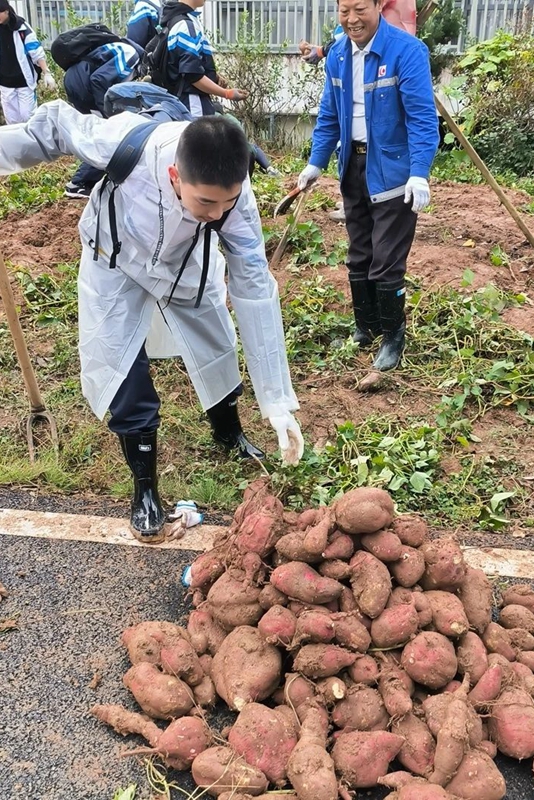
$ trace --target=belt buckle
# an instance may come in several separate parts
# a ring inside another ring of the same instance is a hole
[[[357,144],[355,148],[357,154],[362,155],[362,154],[366,154],[366,145],[361,144]]]

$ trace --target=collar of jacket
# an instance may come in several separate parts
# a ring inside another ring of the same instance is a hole
[[[389,36],[390,30],[392,27],[381,15],[380,17],[379,24],[377,29],[369,52],[381,55],[385,48],[386,42]],[[345,47],[344,48],[346,57],[352,59],[352,42],[348,36],[346,35]]]
[[[177,0],[169,0],[169,2],[165,2],[162,8],[161,15],[161,25],[165,26],[172,18],[178,14],[196,15],[195,10],[188,4],[181,2],[177,2]]]

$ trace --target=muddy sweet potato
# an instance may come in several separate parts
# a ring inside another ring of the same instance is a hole
[[[303,541],[304,548],[307,553],[316,554],[322,557],[322,554],[325,550],[328,544],[328,540],[334,529],[335,523],[332,512],[329,509],[324,515],[319,522],[309,528],[304,532]]]
[[[467,692],[469,687],[468,676],[465,676],[462,686],[455,692],[451,694],[446,710],[444,720],[438,732],[434,760],[434,770],[429,777],[429,782],[438,784],[444,787],[450,782],[455,775],[467,751],[469,742],[468,721],[469,710]]]
[[[381,561],[386,562],[394,562],[401,558],[403,546],[398,536],[391,530],[387,529],[371,534],[362,535],[360,540],[362,547]]]
[[[315,687],[311,681],[296,673],[288,673],[285,677],[285,683],[283,689],[283,701],[290,707],[296,709],[305,702],[314,699],[316,694]]]
[[[453,779],[447,784],[446,788],[449,793],[465,800],[502,800],[506,794],[506,784],[504,778],[490,756],[480,750],[469,750],[464,756]]]
[[[432,620],[435,630],[445,636],[454,638],[462,635],[468,631],[469,627],[469,623],[462,604],[459,598],[455,595],[449,592],[437,590],[426,591],[426,596],[430,603],[432,611]]]
[[[441,689],[457,674],[457,660],[454,648],[451,642],[444,635],[434,632],[421,632],[412,640],[406,644],[401,657],[401,665],[413,680],[431,689]]]
[[[360,611],[372,619],[378,617],[386,607],[391,591],[391,578],[387,567],[370,553],[363,551],[358,551],[352,558],[350,562],[352,573],[350,581],[353,593]]]
[[[317,570],[321,576],[331,578],[340,581],[348,579],[351,574],[351,569],[349,564],[345,561],[337,559],[332,559],[323,561],[318,565]]]
[[[293,561],[278,567],[272,572],[270,580],[274,587],[288,596],[304,603],[320,604],[327,603],[338,598],[343,588],[341,583],[331,579],[322,577],[311,567],[305,563],[297,561]]]
[[[496,653],[505,657],[508,661],[512,661],[516,660],[516,651],[512,646],[510,637],[506,629],[505,629],[497,623],[491,622],[485,629],[482,635],[483,642],[487,650],[491,653]]]
[[[461,675],[469,674],[471,686],[474,686],[482,677],[484,673],[489,667],[486,648],[481,638],[475,632],[469,631],[459,639],[457,647],[458,670]]]
[[[517,654],[517,659],[521,664],[525,665],[530,669],[534,671],[534,652],[530,651],[524,651],[526,652],[521,652]]]
[[[358,610],[357,602],[351,589],[347,586],[343,586],[342,591],[339,598],[339,610],[342,612],[350,612]],[[369,621],[369,628],[370,626],[370,619]]]
[[[520,604],[509,604],[502,609],[499,616],[499,624],[506,629],[517,628],[523,629],[530,633],[534,633],[534,613]]]
[[[188,713],[194,704],[192,691],[185,682],[173,676],[162,673],[156,665],[145,662],[140,662],[129,669],[123,677],[123,682],[126,688],[130,690],[142,710],[151,717],[158,719],[170,719],[180,717]]]
[[[279,591],[270,583],[263,585],[258,600],[261,608],[265,611],[269,610],[272,606],[276,605],[287,606],[289,599],[284,593]]]
[[[214,684],[210,676],[205,675],[201,682],[192,688],[195,704],[201,708],[209,708],[215,705],[218,699]]]
[[[319,552],[310,552],[306,547],[304,541],[304,532],[300,531],[292,531],[284,535],[276,542],[276,550],[279,556],[286,561],[300,561],[311,564],[318,563],[322,560],[322,554]]]
[[[181,639],[167,646],[162,646],[160,654],[160,660],[162,671],[170,675],[173,675],[185,681],[189,686],[193,687],[199,684],[203,679],[205,674],[198,656],[189,641]]]
[[[493,599],[492,586],[488,578],[482,570],[467,567],[464,580],[461,583],[458,589],[458,594],[462,603],[470,625],[478,634],[482,634],[487,626],[491,621]]]
[[[432,609],[425,592],[414,590],[413,594],[414,598],[414,604],[418,614],[420,628],[423,628],[431,624],[432,620]]]
[[[278,687],[281,671],[281,655],[277,648],[266,643],[257,629],[249,626],[240,626],[232,631],[225,639],[213,659],[211,676],[218,694],[232,709],[240,711],[247,703],[264,700]]]
[[[239,551],[243,554],[254,552],[263,560],[273,550],[276,543],[284,531],[283,516],[283,506],[279,499],[272,495],[266,495],[259,510],[246,516],[237,531],[236,544]]]
[[[369,655],[358,655],[354,663],[348,667],[347,672],[349,676],[354,683],[362,683],[366,685],[376,685],[379,675],[379,668],[377,663],[373,657]]]
[[[465,577],[466,565],[460,547],[454,539],[448,538],[424,542],[419,550],[424,556],[426,567],[425,572],[421,580],[422,587],[426,590],[439,590],[454,591],[460,587]]]
[[[433,736],[437,738],[439,732],[443,726],[449,705],[455,693],[449,693],[445,692],[440,694],[430,695],[423,701],[422,708],[425,718],[426,723]],[[480,743],[485,737],[481,720],[469,702],[467,709],[467,723],[468,743],[470,748],[478,747]]]
[[[416,610],[414,604],[404,604],[385,609],[380,615],[373,620],[371,627],[371,636],[374,646],[380,648],[388,648],[401,646],[414,636],[417,632],[419,627],[419,618]]]
[[[262,704],[250,703],[242,709],[228,736],[228,743],[248,764],[261,770],[269,781],[278,786],[284,785],[286,778],[287,762],[298,740],[297,723],[293,713],[286,714],[279,708],[271,709]]]
[[[191,589],[207,589],[225,572],[225,560],[228,553],[227,548],[219,547],[201,554],[192,562],[191,569]]]
[[[354,552],[354,543],[352,537],[337,530],[331,534],[327,545],[322,554],[322,558],[326,560],[335,560],[348,561],[352,556]]]
[[[346,732],[355,730],[362,731],[384,730],[388,727],[389,717],[379,692],[371,688],[357,685],[348,689],[345,698],[336,703],[331,714],[334,725]]]
[[[263,615],[258,624],[258,629],[261,634],[267,643],[280,646],[288,647],[294,638],[297,626],[297,618],[287,607],[274,605]]]
[[[326,750],[326,744],[328,729],[328,718],[318,709],[311,708],[307,713],[302,724],[299,741],[289,757],[287,768],[287,774],[290,781],[297,794],[298,800],[338,800],[338,789],[333,760]]]
[[[219,746],[209,748],[196,756],[191,766],[192,777],[196,785],[204,789],[215,798],[224,792],[230,791],[236,795],[247,794],[255,796],[264,793],[269,785],[266,776],[258,769],[251,766],[230,747]]]
[[[318,694],[322,702],[329,708],[345,698],[347,694],[347,687],[343,680],[336,676],[320,679],[315,682]]]
[[[512,646],[522,651],[534,651],[534,635],[530,633],[522,628],[509,628],[508,633]]]
[[[172,623],[164,621],[146,621],[125,629],[122,634],[121,641],[126,646],[130,660],[133,665],[143,662],[155,664],[160,664],[161,650],[162,646],[167,646],[183,639],[188,640],[188,633],[182,628]]]
[[[336,645],[328,644],[311,644],[302,646],[295,658],[293,666],[294,670],[309,678],[323,678],[337,675],[340,671],[351,665],[356,659],[356,654]]]
[[[336,632],[334,623],[330,615],[324,614],[318,611],[310,610],[302,613],[295,620],[296,625],[294,635],[291,644],[292,648],[298,647],[303,643],[328,643],[333,640]]]
[[[232,570],[226,572],[217,579],[208,592],[207,599],[208,608],[214,619],[227,631],[240,626],[257,624],[263,613],[258,601],[260,589],[245,582],[245,573],[239,570]]]
[[[531,669],[525,665],[515,661],[511,666],[513,675],[513,679],[514,685],[524,689],[534,698],[534,675]]]
[[[362,732],[355,731],[340,735],[337,739],[333,748],[332,753],[336,769],[349,789],[370,788],[376,786],[379,778],[384,776],[388,770],[389,764],[399,752],[405,740],[401,736],[385,731]]]
[[[489,729],[492,740],[496,743],[499,750],[503,754],[517,759],[532,758],[534,754],[534,701],[526,691],[519,688],[512,687],[505,688],[492,706],[489,722]]]
[[[411,712],[413,708],[412,696],[414,692],[414,687],[412,679],[408,676],[406,672],[394,663],[386,661],[382,666],[378,683],[378,687],[388,714],[393,718],[398,718],[403,717]]]
[[[414,514],[403,514],[398,516],[393,520],[392,529],[404,545],[414,548],[420,547],[428,538],[428,526],[423,518]]]
[[[420,580],[425,572],[426,566],[425,559],[420,551],[406,545],[402,545],[400,550],[399,559],[388,565],[392,575],[399,585],[406,588],[415,586]]]
[[[427,777],[432,773],[434,765],[434,759],[436,744],[432,735],[425,722],[411,712],[399,719],[393,720],[391,728],[391,732],[403,737],[404,741],[397,755],[397,759],[403,767],[418,776]]]
[[[368,649],[371,643],[371,636],[364,624],[360,620],[359,616],[353,613],[346,614],[342,613],[331,615],[333,621],[335,630],[335,639],[336,643],[354,652],[361,653],[365,653]]]
[[[389,526],[393,520],[394,510],[394,504],[389,494],[382,489],[361,487],[349,491],[334,503],[333,509],[337,526],[344,532],[350,534],[365,534],[374,533]]]
[[[510,587],[504,591],[502,601],[503,606],[514,604],[520,605],[528,609],[534,614],[534,590],[530,584],[517,584]]]
[[[219,648],[227,633],[213,618],[210,612],[207,608],[199,608],[193,610],[189,615],[187,626],[187,632],[190,641],[197,654],[200,656],[206,653],[214,654]]]

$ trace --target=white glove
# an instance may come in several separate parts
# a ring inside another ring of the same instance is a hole
[[[44,84],[46,88],[52,91],[57,91],[57,85],[55,80],[51,73],[47,71],[44,74],[43,78]]]
[[[299,424],[293,415],[287,411],[279,415],[269,417],[269,421],[277,435],[283,463],[289,465],[296,466],[302,456],[304,448],[304,442]]]
[[[321,174],[322,170],[318,167],[308,164],[300,174],[298,178],[297,183],[298,188],[302,191],[307,187],[307,185],[317,179]]]
[[[429,184],[427,180],[421,177],[410,177],[407,182],[405,188],[405,193],[404,202],[409,203],[413,197],[412,209],[416,214],[428,205],[431,197]]]

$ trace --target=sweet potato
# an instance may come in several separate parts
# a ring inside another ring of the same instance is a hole
[[[263,615],[258,624],[258,629],[261,634],[267,643],[277,645],[288,647],[294,638],[297,627],[297,618],[289,609],[278,605],[274,605]]]
[[[124,630],[121,637],[122,643],[126,646],[130,660],[133,665],[143,662],[159,664],[161,655],[161,647],[171,645],[182,639],[188,640],[188,633],[182,628],[172,623],[163,621],[145,621]]]
[[[388,600],[386,608],[389,608],[401,605],[414,605],[414,594],[410,588],[406,588],[398,585],[397,587],[393,588]]]
[[[196,652],[199,656],[207,653],[214,654],[219,648],[227,633],[213,618],[208,608],[199,608],[192,611],[189,615],[187,627],[187,632],[192,645]]]
[[[397,664],[385,662],[381,669],[378,685],[386,710],[392,718],[397,718],[402,717],[411,712],[413,707],[412,695],[414,691],[414,686],[412,680]]]
[[[426,566],[425,559],[420,551],[406,545],[401,545],[399,559],[388,565],[391,572],[397,583],[402,587],[411,587],[416,585],[420,580],[425,572]]]
[[[419,626],[419,618],[416,610],[413,604],[409,605],[405,604],[394,607],[387,608],[377,617],[373,621],[371,627],[371,637],[374,645],[379,648],[388,648],[401,646],[416,634]]]
[[[530,584],[518,584],[509,587],[503,594],[502,605],[505,606],[512,604],[516,605],[520,605],[528,609],[534,614],[534,590]]]
[[[316,686],[319,696],[326,706],[329,708],[347,696],[347,687],[343,680],[336,676],[320,679],[316,681]]]
[[[283,533],[283,506],[279,499],[272,495],[267,495],[262,502],[261,509],[247,516],[239,527],[237,532],[236,543],[238,550],[243,554],[254,552],[263,560],[273,549],[276,543]]]
[[[507,631],[497,623],[490,622],[482,634],[483,642],[487,650],[492,653],[497,653],[503,656],[510,661],[516,660],[516,652],[511,643],[510,637]]]
[[[424,713],[426,722],[433,736],[437,737],[444,723],[449,705],[454,697],[455,693],[443,693],[429,696],[422,702],[422,709]],[[478,746],[485,736],[482,725],[482,721],[470,704],[467,705],[467,725],[468,741],[469,747],[474,748]]]
[[[523,651],[534,651],[534,635],[530,633],[522,628],[509,628],[508,633],[512,647],[516,648]]]
[[[356,614],[346,614],[340,613],[332,615],[331,619],[333,620],[335,633],[335,641],[340,645],[354,652],[365,653],[371,644],[371,637],[367,629]]]
[[[144,715],[130,711],[119,705],[113,704],[97,704],[90,709],[90,713],[100,721],[111,727],[118,733],[123,736],[134,734],[140,735],[153,746],[155,746],[162,732],[153,720]]]
[[[341,647],[330,644],[310,644],[302,647],[295,658],[293,666],[296,671],[301,673],[305,676],[312,679],[328,677],[336,675],[342,670],[352,664],[356,659],[356,654],[348,651]]]
[[[204,671],[197,655],[191,644],[183,638],[170,645],[161,647],[160,657],[162,670],[169,675],[173,675],[185,681],[188,685],[193,686],[200,684],[204,677]]]
[[[503,669],[498,663],[488,667],[484,673],[479,679],[469,694],[469,699],[474,708],[478,710],[482,710],[488,706],[499,694],[503,679]]]
[[[307,553],[314,554],[321,556],[328,544],[328,540],[335,527],[335,523],[332,512],[328,510],[319,521],[304,532],[303,541],[304,549]]]
[[[322,604],[336,599],[340,596],[343,586],[337,581],[322,577],[311,567],[303,562],[293,561],[278,567],[271,574],[271,583],[279,590],[290,597],[305,603]]]
[[[249,765],[229,747],[218,746],[209,748],[195,757],[191,767],[192,776],[195,783],[215,798],[227,790],[239,795],[246,794],[257,796],[267,791],[268,783],[266,776],[258,769]]]
[[[373,619],[379,616],[385,608],[391,591],[391,580],[389,572],[385,565],[368,552],[358,551],[352,558],[350,562],[352,573],[350,581],[355,598],[359,608],[364,614]]]
[[[317,524],[327,511],[327,506],[323,506],[316,509],[306,509],[298,515],[297,524],[298,529],[302,531],[306,530],[308,528]]]
[[[287,715],[279,708],[271,709],[262,704],[250,703],[241,711],[228,736],[228,743],[248,764],[261,770],[269,781],[279,786],[284,785],[286,778],[287,762],[298,740],[296,718],[291,714]]]
[[[403,546],[398,536],[390,530],[381,530],[375,533],[362,535],[360,540],[363,547],[382,562],[394,562],[401,558]]]
[[[354,552],[354,543],[352,537],[337,530],[331,534],[327,545],[322,554],[323,559],[328,560],[337,560],[348,561],[352,556]]]
[[[276,605],[287,606],[289,599],[285,594],[276,589],[270,582],[262,587],[258,600],[261,608],[265,611],[269,610],[272,606]]]
[[[466,674],[461,687],[450,696],[444,719],[437,736],[436,748],[434,756],[434,770],[429,778],[428,782],[438,784],[444,787],[452,780],[460,765],[468,748],[469,735],[468,730],[468,715],[469,711],[467,693],[469,686],[469,680]]]
[[[200,683],[192,688],[195,704],[202,708],[208,708],[214,706],[216,703],[218,698],[214,684],[210,676],[204,674],[204,677]]]
[[[425,542],[428,537],[428,526],[422,517],[414,514],[403,514],[398,516],[393,520],[392,529],[404,545],[415,548],[419,547]]]
[[[209,587],[225,572],[225,558],[227,554],[227,549],[222,547],[217,547],[200,555],[192,562],[191,569],[191,589],[204,589]]]
[[[401,657],[401,665],[413,680],[432,689],[438,689],[444,687],[449,681],[453,679],[457,671],[457,660],[453,645],[446,637],[441,634],[433,632],[421,632],[414,639],[406,644]]]
[[[226,572],[217,579],[210,589],[207,596],[208,607],[213,617],[225,630],[230,631],[234,628],[246,625],[255,625],[263,615],[263,610],[259,604],[258,600],[260,593],[260,588],[245,584],[243,571],[238,570],[232,570]]]
[[[502,655],[495,653],[488,653],[488,666],[491,667],[497,665],[501,666],[503,680],[509,681],[513,674],[512,667],[512,663]]]
[[[305,547],[304,538],[304,533],[301,531],[293,531],[281,537],[276,544],[276,550],[279,556],[283,557],[287,561],[299,561],[312,564],[318,563],[322,560],[322,556],[321,552],[311,552]]]
[[[363,731],[386,730],[389,721],[389,717],[379,692],[372,688],[355,685],[348,690],[345,698],[336,703],[331,713],[333,724],[347,732],[353,730]]]
[[[331,578],[340,581],[348,579],[351,574],[351,569],[349,564],[345,561],[336,559],[322,561],[318,566],[318,571],[321,576]]]
[[[433,770],[436,745],[433,737],[425,722],[412,713],[409,713],[400,719],[393,720],[391,732],[403,737],[404,741],[397,755],[397,759],[403,767],[418,776],[428,777]]]
[[[361,534],[374,533],[389,526],[393,520],[394,504],[389,494],[382,489],[361,487],[349,491],[334,503],[333,508],[337,525],[344,532],[350,534]]]
[[[290,707],[296,709],[304,702],[315,699],[315,688],[312,682],[297,673],[288,673],[285,677],[285,683],[283,689],[283,694],[284,702]]]
[[[489,756],[493,761],[497,757],[498,749],[495,743],[487,739],[485,739],[480,743],[479,748],[481,750]]]
[[[402,737],[385,731],[362,732],[355,731],[340,735],[333,748],[332,753],[336,769],[350,789],[369,788],[376,786],[378,779],[386,774],[390,763],[400,750],[404,741]]]
[[[534,633],[534,613],[520,604],[509,604],[502,609],[499,616],[499,624],[506,629],[515,628],[522,628],[530,633]]]
[[[414,600],[414,604],[418,614],[420,628],[423,628],[431,624],[432,620],[432,609],[429,601],[424,592],[414,591],[413,594]]]
[[[469,623],[462,604],[457,596],[448,592],[437,590],[426,591],[426,596],[430,603],[432,611],[432,621],[436,631],[446,636],[455,638],[462,635],[468,631],[469,627]]]
[[[353,664],[348,667],[347,672],[351,679],[356,683],[362,683],[368,685],[373,685],[377,683],[379,675],[379,669],[378,665],[373,657],[369,655],[359,655]]]
[[[240,711],[247,703],[266,699],[276,688],[280,680],[281,668],[281,656],[277,648],[266,643],[257,629],[247,626],[241,626],[233,630],[225,639],[213,659],[212,670],[212,678],[218,694],[232,709]]]
[[[524,689],[534,698],[534,675],[531,669],[527,666],[519,662],[515,662],[511,664],[513,675],[514,684]]]
[[[185,682],[173,676],[162,673],[156,665],[145,662],[140,662],[129,669],[123,677],[124,686],[131,691],[140,707],[151,717],[158,719],[170,719],[179,717],[188,713],[193,706],[193,695],[191,690]]]
[[[482,570],[467,567],[464,578],[458,589],[458,593],[461,600],[470,625],[477,633],[482,634],[487,626],[491,621],[493,598],[492,587],[488,578]]]
[[[196,756],[203,752],[209,747],[211,740],[211,733],[205,722],[198,717],[188,716],[173,720],[159,736],[152,753],[146,753],[162,756],[165,761],[175,769],[182,770],[188,770]]]
[[[356,599],[352,591],[347,586],[343,586],[342,591],[339,598],[339,610],[342,612],[349,612],[353,611],[358,610]],[[370,626],[370,619],[369,624]]]
[[[469,674],[471,686],[474,686],[481,678],[484,673],[488,668],[487,652],[484,644],[480,637],[474,632],[468,631],[459,640],[457,647],[458,670],[461,675]]]
[[[454,777],[446,787],[447,791],[465,800],[502,800],[506,794],[506,785],[502,775],[488,754],[479,750],[470,750],[463,758]]]
[[[517,656],[517,660],[522,664],[528,666],[532,670],[534,670],[534,652],[530,651],[523,652],[519,652]]]
[[[337,778],[335,773],[333,760],[326,750],[326,743],[328,728],[328,718],[323,715],[320,710],[311,708],[308,712],[302,724],[299,741],[289,757],[287,768],[287,775],[297,794],[298,800],[337,800],[338,796]]]
[[[466,565],[460,547],[454,539],[450,538],[424,542],[420,549],[424,557],[426,564],[425,572],[421,580],[422,587],[426,590],[443,589],[449,591],[453,591],[460,587],[465,577]]]
[[[458,800],[455,795],[451,794],[440,786],[431,784],[418,784],[413,782],[400,789],[398,796],[395,800]],[[393,800],[395,796],[390,796],[387,800]]]
[[[503,690],[493,705],[489,721],[489,729],[492,740],[496,743],[500,752],[513,758],[519,759],[530,758],[534,756],[534,701],[525,690],[514,687],[510,687]]]
[[[299,646],[304,642],[315,643],[328,643],[333,640],[336,632],[334,623],[330,615],[326,615],[317,611],[312,610],[304,611],[298,618],[295,618],[296,625],[293,639],[291,643],[292,648]]]

